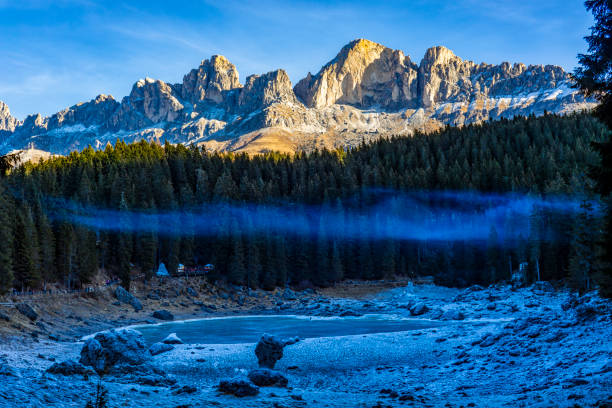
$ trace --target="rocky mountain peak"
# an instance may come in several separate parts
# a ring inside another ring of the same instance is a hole
[[[192,103],[205,102],[219,104],[223,102],[224,98],[224,93],[233,89],[241,87],[238,74],[236,67],[223,56],[219,55],[214,55],[208,60],[203,60],[198,68],[191,70],[188,74],[184,76],[181,88],[181,94],[182,98]]]
[[[123,98],[121,104],[109,120],[109,124],[112,129],[126,129],[130,130],[142,128],[157,123],[175,121],[181,113],[184,107],[175,95],[174,89],[168,84],[162,81],[149,78],[144,78],[135,83],[129,96]]]
[[[12,132],[18,124],[18,120],[11,115],[9,108],[4,102],[0,101],[0,131],[5,131]]]
[[[119,107],[119,103],[110,95],[100,94],[95,98],[87,102],[82,102],[65,109],[51,116],[48,120],[48,129],[55,129],[64,126],[82,125],[85,127],[105,123]]]
[[[363,39],[358,39],[346,45],[334,59],[327,64],[314,76],[310,74],[296,85],[294,90],[296,94],[307,106],[319,108],[339,103],[348,104],[360,107],[380,106],[390,108],[395,108],[401,106],[411,106],[417,95],[417,68],[403,52],[398,50],[393,50],[382,45]]]
[[[446,65],[452,62],[457,63],[461,63],[464,61],[455,55],[451,50],[443,46],[437,46],[428,48],[421,63],[421,67],[431,67],[435,65]]]
[[[243,110],[255,110],[269,106],[274,103],[292,103],[297,104],[298,102],[292,89],[292,84],[285,70],[280,69],[261,75],[252,75],[246,78],[244,87],[242,88],[238,97],[238,106]]]
[[[242,87],[235,66],[221,55],[214,55],[184,76],[182,83],[171,84],[147,77],[135,83],[130,93],[118,103],[112,96],[100,95],[90,101],[77,104],[46,118],[32,114],[22,124],[13,118],[5,104],[0,103],[0,153],[32,145],[46,151],[63,154],[90,145],[100,148],[120,137],[128,142],[143,139],[203,145],[212,150],[283,151],[328,147],[354,146],[363,141],[391,135],[409,135],[417,129],[426,132],[448,124],[461,125],[495,118],[551,112],[563,113],[592,108],[596,102],[584,97],[571,87],[571,78],[558,66],[502,63],[495,65],[464,60],[445,47],[440,46],[429,48],[418,65],[402,52],[365,39],[357,39],[344,46],[337,55],[314,75],[310,73],[293,87],[286,72],[282,69],[248,77]]]

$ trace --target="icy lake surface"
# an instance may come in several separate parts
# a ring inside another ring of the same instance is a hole
[[[410,319],[387,315],[369,315],[358,317],[319,317],[276,315],[272,316],[249,316],[212,318],[138,326],[133,327],[141,332],[148,344],[163,340],[169,333],[176,333],[185,343],[194,344],[227,344],[256,343],[264,332],[265,333],[286,337],[314,338],[396,332],[415,330],[439,326],[440,322],[431,321],[420,319]]]

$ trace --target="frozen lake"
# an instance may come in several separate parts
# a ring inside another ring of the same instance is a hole
[[[440,322],[417,319],[402,318],[388,315],[369,315],[358,317],[315,317],[288,315],[275,315],[271,316],[248,316],[212,318],[163,323],[151,325],[135,326],[134,328],[141,332],[149,344],[163,340],[169,333],[176,333],[185,343],[194,344],[229,344],[254,343],[258,341],[262,334],[267,333],[284,337],[293,337],[297,335],[300,339],[396,332],[422,329],[439,326]]]

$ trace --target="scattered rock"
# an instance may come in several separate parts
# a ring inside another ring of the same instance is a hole
[[[612,371],[612,361],[608,361],[602,368],[599,372],[601,374],[607,373]]]
[[[346,310],[339,314],[340,317],[357,317],[362,316],[362,314],[358,312],[351,310]]]
[[[187,294],[192,297],[198,297],[198,293],[192,288],[191,287],[187,287],[186,290]]]
[[[186,385],[182,387],[181,387],[173,392],[172,394],[174,395],[187,394],[192,394],[196,392],[197,392],[197,388],[190,386]]]
[[[497,307],[495,303],[489,303],[486,308],[487,308],[487,310],[491,311],[496,310],[496,306]]]
[[[565,379],[565,384],[561,386],[565,389],[570,388],[577,386],[585,385],[589,384],[589,381],[585,379],[581,378],[570,378],[566,380]]]
[[[456,309],[450,309],[443,313],[442,318],[444,320],[461,320],[465,319],[465,318],[464,314],[460,311]]]
[[[161,342],[157,342],[152,345],[149,349],[149,353],[153,356],[154,356],[170,351],[174,349],[174,346],[171,344],[166,344]]]
[[[575,312],[577,319],[581,321],[594,319],[598,313],[597,309],[591,304],[587,303],[582,303],[575,306]]]
[[[119,364],[114,366],[109,370],[108,374],[114,377],[115,381],[127,384],[137,384],[153,386],[171,386],[176,384],[176,379],[170,376],[164,371],[147,362],[139,365],[125,364]]]
[[[77,375],[93,374],[93,371],[89,368],[78,362],[71,360],[67,360],[59,363],[55,363],[49,367],[46,371],[47,373],[66,376]]]
[[[533,286],[534,291],[547,292],[554,292],[555,290],[551,283],[547,281],[536,281]]]
[[[166,310],[156,310],[152,315],[153,317],[157,319],[166,321],[170,321],[174,320],[174,315],[170,312]]]
[[[418,316],[426,313],[430,310],[429,309],[427,305],[421,302],[414,304],[414,306],[410,309],[410,314],[414,316]]]
[[[93,367],[99,373],[107,373],[115,364],[128,364],[135,365],[142,364],[150,359],[151,357],[147,350],[143,337],[139,332],[129,329],[113,330],[101,332],[86,341],[81,351],[80,363],[84,365]]]
[[[175,344],[184,344],[182,340],[175,334],[177,333],[171,333],[161,342],[168,345]]]
[[[20,376],[15,369],[4,362],[0,361],[0,377],[4,376],[9,377],[20,377]]]
[[[531,338],[534,338],[540,336],[542,329],[542,327],[540,326],[532,326],[526,331],[526,335]]]
[[[0,312],[0,319],[5,321],[8,322],[10,321],[10,317],[2,312]]]
[[[23,315],[27,317],[28,319],[32,321],[36,321],[38,319],[38,315],[34,310],[32,307],[25,303],[21,303],[16,305],[16,309]]]
[[[487,333],[482,338],[478,344],[482,347],[488,347],[494,344],[501,338],[501,334],[497,334]]]
[[[555,332],[548,335],[544,340],[545,341],[549,343],[555,343],[561,340],[567,336],[567,333],[559,330]]]
[[[221,380],[218,387],[219,391],[226,394],[230,394],[239,397],[254,396],[259,393],[259,388],[248,381],[239,379],[231,379],[227,380]]]
[[[118,286],[115,290],[114,294],[117,299],[122,303],[128,304],[132,306],[135,311],[139,311],[143,309],[141,302],[137,298],[122,287]]]
[[[283,293],[282,297],[283,299],[288,301],[292,301],[297,299],[297,296],[294,291],[289,288],[286,288]]]
[[[259,368],[253,370],[249,372],[248,377],[250,381],[254,384],[258,386],[272,386],[285,387],[289,384],[287,378],[283,376],[280,372],[273,370],[265,368]]]

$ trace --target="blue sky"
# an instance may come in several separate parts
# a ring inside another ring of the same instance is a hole
[[[309,72],[317,72],[322,65],[334,57],[342,46],[356,38],[366,38],[403,51],[418,63],[429,46],[445,45],[461,57],[478,62],[498,63],[505,61],[533,64],[555,64],[571,70],[576,64],[576,53],[585,51],[584,37],[593,21],[580,0],[456,0],[372,1],[186,0],[161,1],[29,0],[0,0],[0,100],[6,102],[15,116],[22,119],[28,114],[38,112],[48,115],[80,101],[86,101],[101,93],[112,94],[117,100],[128,94],[135,81],[146,76],[179,83],[185,73],[213,54],[223,54],[237,66],[242,81],[250,74],[285,68],[294,84]]]

